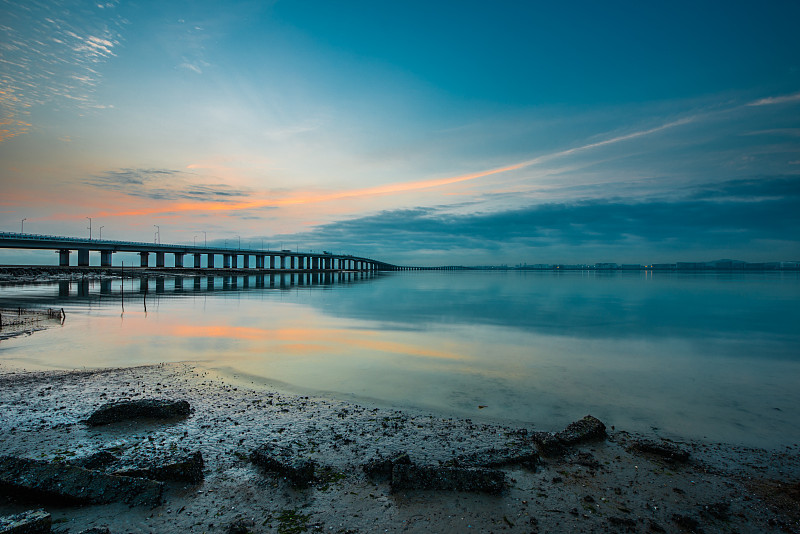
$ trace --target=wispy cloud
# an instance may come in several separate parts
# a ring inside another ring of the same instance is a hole
[[[80,109],[90,109],[99,107],[92,97],[102,77],[97,68],[115,55],[114,49],[122,42],[121,29],[125,23],[115,12],[114,3],[82,6],[31,0],[23,2],[5,1],[3,8],[3,23],[0,27],[0,40],[3,50],[0,60],[0,86],[4,89],[0,100],[0,120],[5,123],[8,131],[0,138],[0,142],[24,133],[30,128],[24,118],[34,106],[52,102],[62,107],[76,107]]]
[[[750,106],[760,106],[782,104],[800,101],[800,92],[792,94],[773,97],[768,97],[764,98],[751,102],[746,105]]]
[[[250,193],[246,190],[233,188],[225,184],[213,183],[204,183],[191,174],[182,171],[167,169],[134,169],[129,168],[108,171],[84,181],[88,185],[122,193],[130,196],[150,199],[172,201],[189,200],[203,203],[245,197]]]

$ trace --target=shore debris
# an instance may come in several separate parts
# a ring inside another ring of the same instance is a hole
[[[160,503],[163,492],[163,483],[139,478],[109,475],[103,472],[86,469],[62,462],[51,462],[11,456],[0,456],[0,490],[17,495],[23,493],[40,496],[70,503],[82,503],[101,504],[122,502],[133,505],[156,505]]]
[[[122,401],[105,404],[92,413],[86,422],[90,426],[99,426],[124,421],[147,419],[174,419],[186,417],[190,414],[191,409],[189,403],[184,400],[173,401],[162,399],[140,399],[142,400]]]
[[[539,454],[535,448],[528,446],[522,446],[513,448],[497,448],[493,447],[480,450],[470,453],[460,455],[444,463],[445,466],[468,468],[473,467],[493,468],[511,465],[520,465],[535,472],[539,461]]]
[[[287,447],[277,447],[270,444],[263,444],[252,451],[250,458],[251,462],[267,471],[275,473],[287,479],[294,488],[306,488],[316,481],[315,473],[316,463],[311,459],[300,457]]]
[[[51,530],[52,519],[50,514],[45,511],[41,510],[31,510],[10,516],[0,517],[0,534],[32,534],[49,533]]]
[[[187,482],[197,484],[203,481],[204,477],[203,469],[204,465],[203,457],[200,450],[188,455],[163,462],[159,462],[151,460],[146,463],[133,466],[127,466],[115,471],[113,475],[120,476],[135,477],[166,482],[170,481]]]
[[[411,464],[411,460],[408,454],[404,452],[401,452],[389,457],[380,456],[372,459],[362,465],[362,469],[369,478],[378,479],[383,479],[387,480],[391,479],[393,469],[395,464]]]
[[[590,415],[587,415],[578,421],[569,424],[563,431],[556,433],[556,437],[565,445],[570,446],[585,442],[603,439],[606,437],[606,427],[600,420]]]
[[[645,439],[637,439],[627,447],[629,451],[651,454],[659,457],[668,462],[677,463],[683,463],[688,461],[690,455],[688,451],[684,450],[673,444],[665,441],[658,442]]]
[[[579,420],[571,423],[562,431],[556,433],[542,432],[534,432],[531,438],[536,445],[539,453],[544,456],[556,456],[563,455],[569,447],[587,442],[605,439],[606,435],[606,427],[600,420],[590,415],[587,415]]]
[[[391,481],[391,490],[395,492],[401,490],[442,490],[498,494],[502,492],[506,485],[505,473],[499,470],[480,468],[435,467],[416,465],[412,463],[406,464],[401,463],[393,466]]]

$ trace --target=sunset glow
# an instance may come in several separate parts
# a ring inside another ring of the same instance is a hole
[[[88,237],[87,217],[97,221],[107,238],[150,242],[153,224],[161,226],[162,243],[192,243],[201,232],[212,246],[237,238],[252,248],[289,242],[301,250],[331,249],[403,264],[632,261],[647,262],[736,258],[749,261],[796,260],[800,253],[797,184],[800,172],[800,53],[792,22],[800,15],[796,2],[775,2],[765,6],[729,5],[723,20],[714,6],[677,5],[669,10],[635,3],[603,6],[583,1],[571,6],[514,3],[491,9],[461,4],[455,14],[443,4],[353,4],[335,7],[319,2],[277,2],[269,4],[195,2],[82,4],[71,0],[53,5],[13,0],[0,7],[4,22],[0,96],[0,229],[47,234]],[[14,251],[2,251],[1,261],[14,262]],[[763,213],[771,214],[774,224],[761,224]]]

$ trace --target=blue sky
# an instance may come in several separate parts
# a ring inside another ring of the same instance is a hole
[[[0,198],[0,230],[37,233],[88,236],[87,217],[109,238],[152,241],[155,224],[161,228],[162,242],[190,243],[204,232],[212,243],[239,238],[248,245],[292,243],[294,248],[355,253],[403,264],[654,262],[735,258],[752,261],[800,259],[800,42],[795,35],[800,6],[797,2],[544,3],[412,2],[21,2],[1,1],[0,169],[4,193]]]

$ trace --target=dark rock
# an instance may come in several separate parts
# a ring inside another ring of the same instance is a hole
[[[43,510],[32,510],[10,516],[0,517],[0,534],[32,534],[47,533],[51,532],[51,528],[52,520],[51,515]]]
[[[82,531],[78,534],[110,534],[110,530],[108,527],[104,526],[102,527],[93,527]]]
[[[673,514],[672,521],[680,527],[687,530],[692,533],[697,534],[701,534],[704,532],[701,527],[699,521],[691,517],[679,514]]]
[[[0,459],[0,490],[16,495],[29,494],[71,503],[95,503],[99,504],[121,502],[133,505],[156,505],[160,503],[163,490],[163,483],[143,479],[110,475],[61,462],[50,462],[2,455]]]
[[[100,451],[88,456],[76,458],[69,460],[70,464],[87,469],[96,470],[103,469],[115,463],[120,459],[108,451]]]
[[[381,457],[373,458],[362,466],[362,468],[366,475],[371,478],[375,478],[390,479],[392,474],[393,466],[396,464],[411,464],[411,460],[408,454],[404,452],[390,457]]]
[[[502,471],[480,468],[430,467],[411,464],[395,464],[392,472],[391,487],[392,491],[407,489],[414,490],[438,490],[476,492],[481,492],[495,494],[501,493],[505,486],[505,475]]]
[[[126,467],[117,470],[114,474],[118,476],[123,476],[145,478],[160,481],[170,481],[189,482],[195,484],[202,482],[204,478],[203,467],[204,469],[204,463],[201,451],[197,451],[189,455],[161,463],[154,463],[140,464],[136,466]]]
[[[569,424],[563,431],[556,433],[555,437],[564,445],[569,446],[590,441],[604,439],[606,436],[606,429],[604,424],[596,418],[589,414],[580,420]]]
[[[657,442],[644,439],[640,439],[635,441],[628,446],[628,450],[655,455],[669,462],[686,462],[689,458],[689,452],[680,448],[673,444],[665,441]]]
[[[185,417],[190,414],[190,404],[185,400],[174,401],[159,399],[141,399],[143,400],[124,401],[105,404],[92,413],[86,422],[91,426],[99,426],[124,421],[147,419],[172,419]]]
[[[539,455],[535,448],[524,446],[523,447],[498,449],[496,448],[490,448],[466,454],[460,455],[449,461],[445,462],[445,466],[460,467],[470,468],[471,467],[484,467],[489,468],[506,466],[507,465],[521,465],[535,471],[539,461]]]
[[[543,432],[534,432],[531,438],[535,445],[540,455],[550,457],[560,456],[566,453],[566,449],[564,445],[553,433]]]
[[[264,444],[255,449],[250,456],[250,461],[268,471],[276,473],[286,478],[295,488],[306,488],[315,481],[315,471],[316,465],[313,460],[300,457],[294,453],[291,449],[283,447],[276,447],[269,444]]]

